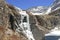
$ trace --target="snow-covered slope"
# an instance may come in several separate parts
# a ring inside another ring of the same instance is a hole
[[[60,28],[59,27],[55,27],[55,28],[51,30],[48,34],[45,34],[45,36],[60,36]]]
[[[50,7],[40,6],[36,6],[38,7],[33,7],[26,10],[30,12],[34,15],[41,15],[46,13],[46,12],[49,8]]]

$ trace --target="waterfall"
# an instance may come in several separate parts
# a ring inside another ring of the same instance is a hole
[[[17,27],[16,31],[21,32],[29,39],[27,40],[35,40],[33,36],[32,32],[30,28],[29,19],[29,15],[25,12],[27,11],[21,11],[19,12],[21,16],[21,24],[20,22],[18,29]],[[22,29],[22,31],[19,30]]]

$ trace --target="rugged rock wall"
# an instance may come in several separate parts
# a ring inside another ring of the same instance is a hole
[[[54,12],[51,13],[47,15],[31,15],[30,18],[31,28],[33,32],[33,34],[36,40],[43,40],[44,38],[44,34],[48,33],[50,30],[56,27],[59,27],[60,25],[60,17],[58,13],[52,13]],[[55,10],[55,12],[56,12],[56,11]],[[57,12],[58,12],[58,11],[57,10]]]
[[[38,29],[39,27],[38,22],[35,16],[28,12],[30,19],[30,24],[31,30],[35,39],[36,40],[40,40],[44,39],[44,35],[43,31]]]
[[[14,25],[15,19],[15,15],[17,17],[18,14],[19,16],[18,12],[14,9],[14,7],[7,4],[6,3],[5,1],[0,1],[0,40],[27,40],[27,38],[26,38],[21,34],[16,32],[15,29],[16,27]]]

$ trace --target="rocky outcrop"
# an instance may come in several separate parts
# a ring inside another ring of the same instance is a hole
[[[26,40],[28,39],[21,34],[16,32],[15,29],[16,27],[14,25],[15,19],[15,15],[17,18],[17,15],[19,15],[17,11],[15,10],[13,6],[8,5],[5,1],[0,1],[0,40]]]

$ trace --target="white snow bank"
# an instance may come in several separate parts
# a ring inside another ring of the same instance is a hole
[[[52,7],[48,8],[47,12],[44,14],[49,14],[51,12],[51,8]]]
[[[50,33],[44,35],[47,36],[60,36],[60,29],[57,28],[59,27],[56,27],[50,31]]]

